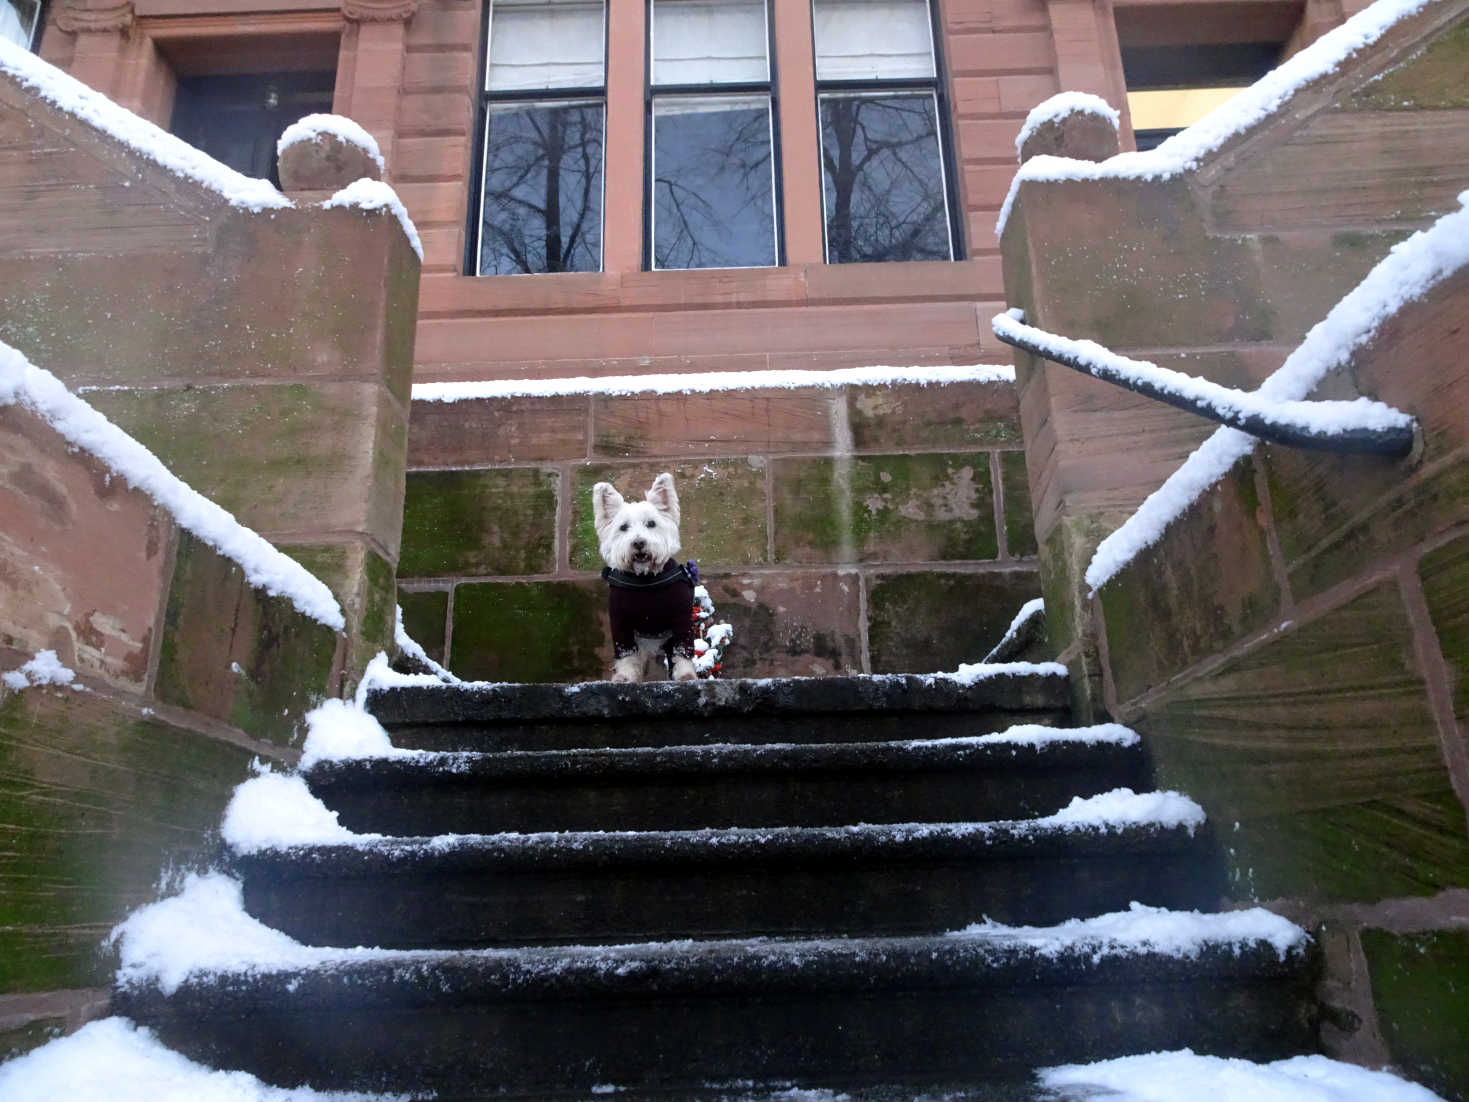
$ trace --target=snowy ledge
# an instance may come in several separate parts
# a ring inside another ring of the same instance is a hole
[[[338,191],[321,205],[323,209],[340,208],[353,208],[366,212],[385,210],[396,218],[417,258],[422,262],[424,254],[421,240],[415,226],[398,196],[391,186],[381,181],[362,178]]]
[[[538,397],[602,394],[606,395],[681,394],[760,389],[833,388],[852,385],[947,385],[959,383],[1015,383],[1014,367],[995,365],[908,367],[879,366],[828,370],[770,370],[593,377],[414,384],[412,400],[423,402],[451,402],[485,398]]]
[[[1202,160],[1237,135],[1267,118],[1305,86],[1336,71],[1345,61],[1375,43],[1396,24],[1435,4],[1447,7],[1450,0],[1379,0],[1332,30],[1200,120],[1149,151],[1122,153],[1098,163],[1045,155],[1032,158],[1017,171],[998,216],[994,233],[1002,235],[1021,182],[1028,180],[1047,181],[1118,179],[1169,180],[1197,167]]]
[[[121,106],[33,54],[0,37],[0,71],[16,80],[21,86],[58,109],[93,126],[167,170],[202,185],[236,207],[256,212],[293,207],[291,202],[267,181],[247,177]]]
[[[1017,156],[1021,155],[1025,143],[1038,128],[1049,122],[1056,121],[1076,113],[1096,115],[1108,121],[1114,130],[1120,126],[1120,113],[1105,100],[1094,94],[1076,91],[1066,91],[1054,95],[1043,101],[1029,112],[1015,140]]]
[[[17,404],[44,420],[73,447],[86,451],[168,511],[178,524],[240,566],[250,584],[273,596],[286,597],[303,614],[339,632],[345,628],[344,613],[326,585],[295,561],[169,471],[157,457],[81,399],[72,394],[56,376],[30,363],[19,351],[0,340],[0,406]]]
[[[1462,208],[1394,246],[1386,257],[1314,327],[1280,367],[1254,393],[1275,402],[1304,399],[1330,371],[1345,364],[1351,355],[1370,341],[1385,322],[1440,283],[1469,266],[1469,190],[1458,196]],[[1093,595],[1144,550],[1160,541],[1166,529],[1255,446],[1254,438],[1234,428],[1219,428],[1117,529],[1100,542],[1084,576]]]
[[[1378,452],[1400,457],[1412,450],[1414,418],[1381,402],[1361,396],[1353,400],[1279,400],[1225,386],[1114,352],[1095,342],[1068,338],[1024,324],[1024,312],[1014,308],[993,318],[994,335],[1008,344],[1198,415],[1286,445],[1344,452]]]

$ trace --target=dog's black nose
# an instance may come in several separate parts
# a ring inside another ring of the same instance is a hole
[[[642,539],[633,540],[633,545],[634,549],[639,550],[645,549],[646,541]]]

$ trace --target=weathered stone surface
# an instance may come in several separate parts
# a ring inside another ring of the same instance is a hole
[[[243,524],[267,535],[361,532],[396,554],[401,531],[402,492],[396,473],[402,471],[407,438],[401,412],[380,386],[361,383],[290,383],[279,385],[227,385],[203,387],[97,391],[85,395],[94,406],[151,450],[181,479],[234,514]]]
[[[1119,700],[1128,701],[1204,658],[1214,655],[1270,620],[1281,602],[1259,513],[1252,458],[1248,457],[1238,462],[1226,477],[1203,494],[1185,514],[1169,526],[1159,542],[1141,553],[1100,590],[1111,668]]]
[[[1021,439],[1015,388],[1007,383],[955,383],[946,385],[856,386],[845,388],[847,412],[853,447],[864,450],[892,449],[912,445],[962,448],[1017,444]]]
[[[473,576],[545,573],[554,569],[558,472],[530,467],[484,470],[409,472],[407,479],[403,526],[404,542],[398,565],[399,577]]]
[[[1418,568],[1438,644],[1454,679],[1455,712],[1465,730],[1469,730],[1469,536],[1462,536],[1424,555]]]
[[[984,453],[928,454],[775,460],[773,482],[776,560],[783,562],[910,562],[993,559],[997,553],[988,455]]]
[[[1306,332],[1324,317],[1349,290],[1358,284],[1409,231],[1396,229],[1360,230],[1355,228],[1338,230],[1326,225],[1314,231],[1299,231],[1285,235],[1262,233],[1249,238],[1258,253],[1260,276],[1266,297],[1276,315],[1275,332],[1288,339]],[[1290,349],[1277,351],[1271,371],[1280,366]],[[1297,198],[1309,200],[1317,191],[1315,186]],[[1251,384],[1232,384],[1254,389]]]
[[[1463,520],[1469,500],[1469,458],[1460,458],[1410,473],[1391,461],[1366,457],[1323,457],[1270,448],[1263,451],[1271,498],[1292,589],[1298,598],[1317,593],[1362,571],[1363,565],[1400,552]]]
[[[1469,882],[1469,848],[1463,809],[1452,790],[1414,649],[1412,633],[1395,584],[1385,583],[1309,622],[1290,627],[1250,652],[1170,691],[1131,723],[1147,737],[1159,768],[1159,785],[1189,792],[1223,829],[1235,896],[1367,900],[1432,893]]]
[[[823,389],[765,390],[662,395],[596,396],[592,397],[593,455],[601,457],[756,454],[827,450],[835,445],[846,399],[841,391]]]
[[[109,985],[114,965],[99,949],[109,929],[131,909],[156,897],[160,872],[201,856],[235,785],[248,777],[251,753],[244,748],[138,716],[137,709],[117,705],[100,694],[33,688],[17,693],[0,690],[0,833],[7,839],[0,867],[0,990],[12,992]]]
[[[1003,512],[1008,553],[1013,557],[1027,557],[1037,555],[1037,545],[1025,455],[1024,451],[1005,451],[1000,455],[1000,472],[1003,488]]]
[[[73,450],[52,428],[18,406],[0,406],[0,587],[0,644],[29,652],[52,648],[72,670],[136,692],[144,690],[163,589],[168,545],[173,533],[172,519],[143,493],[131,488],[90,455]]]
[[[593,521],[591,489],[598,481],[610,481],[628,500],[640,500],[658,474],[665,471],[673,474],[680,504],[682,549],[679,560],[695,559],[702,566],[749,566],[767,561],[766,489],[766,461],[757,455],[741,459],[582,466],[575,469],[572,481],[570,567],[579,570],[600,570],[603,565]]]
[[[1040,593],[1040,579],[1033,569],[971,573],[908,572],[875,576],[871,581],[868,602],[870,660],[873,673],[954,671],[961,662],[979,662],[999,642],[1020,606]]]
[[[731,622],[736,635],[725,654],[722,677],[807,676],[860,673],[862,664],[859,625],[860,592],[858,575],[846,572],[764,572],[752,574],[705,574],[704,579],[716,608],[716,620]]]
[[[1020,150],[1021,164],[1037,155],[1050,155],[1089,161],[1102,161],[1119,152],[1118,128],[1110,119],[1096,113],[1073,111],[1058,118],[1052,117],[1033,129]]]
[[[345,688],[351,690],[373,656],[380,651],[390,652],[393,644],[396,597],[396,581],[393,566],[362,540],[344,544],[282,544],[281,550],[299,562],[327,585],[343,608],[348,624],[348,645],[344,668]]]
[[[382,169],[366,150],[356,144],[345,141],[335,134],[322,132],[310,139],[294,141],[280,152],[278,172],[282,190],[288,193],[318,191],[336,191],[361,178],[381,180]]]
[[[1469,23],[1463,23],[1442,36],[1427,48],[1363,87],[1345,102],[1347,106],[1358,110],[1393,111],[1469,107],[1469,90],[1463,75],[1469,71]]]
[[[483,467],[500,463],[560,459],[579,459],[587,456],[588,395],[574,395],[542,398],[530,397],[439,402],[415,401],[412,406],[409,429],[408,467]]]
[[[462,584],[455,586],[449,668],[462,678],[497,681],[568,682],[605,679],[611,671],[612,655],[605,582],[590,579],[583,581],[559,581]]]
[[[333,695],[337,633],[298,612],[286,598],[268,597],[248,585],[240,568],[185,532],[180,536],[176,565],[168,596],[156,689],[159,699],[227,722],[257,736],[288,744],[299,743],[301,716],[326,696]]]
[[[1371,928],[1361,931],[1361,941],[1370,977],[1372,994],[1380,1028],[1389,1047],[1394,1063],[1412,1078],[1426,1084],[1449,1099],[1469,1096],[1469,1048],[1465,1044],[1464,1028],[1469,1019],[1469,932],[1453,929],[1402,935]]]
[[[405,632],[421,646],[431,659],[443,665],[445,660],[446,625],[449,590],[431,590],[427,591],[398,591],[398,602],[402,610]]]

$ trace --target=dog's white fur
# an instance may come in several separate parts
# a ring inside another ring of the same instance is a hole
[[[595,528],[604,562],[615,570],[640,574],[658,574],[681,549],[679,529],[681,512],[672,476],[666,472],[658,475],[642,501],[627,502],[611,483],[599,482],[592,489]],[[648,679],[650,670],[662,670],[662,648],[669,636],[637,638],[639,652],[616,659],[611,680],[618,682],[637,682]],[[692,680],[697,675],[690,657],[675,654],[671,676],[676,680]]]

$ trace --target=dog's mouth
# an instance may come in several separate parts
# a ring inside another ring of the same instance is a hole
[[[634,552],[630,558],[635,567],[644,566],[650,566],[653,562],[653,555],[648,550],[640,550]]]

